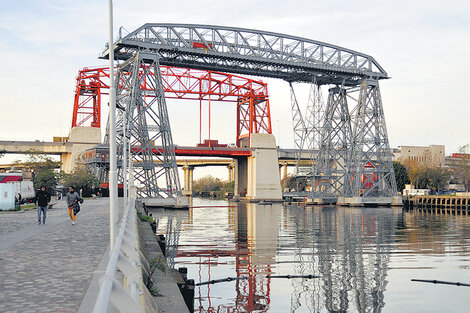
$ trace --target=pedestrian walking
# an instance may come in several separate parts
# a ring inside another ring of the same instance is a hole
[[[46,187],[42,186],[38,191],[36,194],[35,198],[35,202],[38,206],[38,224],[41,224],[41,212],[42,214],[42,223],[45,224],[46,220],[47,210],[47,206],[51,199],[51,198],[50,194],[46,191]]]
[[[68,208],[69,214],[71,220],[72,225],[74,225],[76,220],[76,213],[74,210],[74,204],[77,204],[80,200],[81,199],[79,195],[74,189],[74,187],[70,186],[69,189],[69,191],[66,196],[66,200]]]

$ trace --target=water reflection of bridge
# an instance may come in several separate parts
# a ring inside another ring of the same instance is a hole
[[[386,209],[347,209],[330,207],[316,208],[283,207],[282,205],[262,206],[255,204],[241,204],[223,211],[228,220],[228,225],[219,220],[217,224],[224,227],[223,232],[219,229],[208,229],[205,246],[188,247],[187,243],[177,252],[174,248],[173,256],[198,264],[200,277],[222,278],[220,267],[230,265],[230,270],[223,272],[227,276],[247,276],[249,279],[239,280],[230,285],[231,292],[227,286],[215,285],[199,291],[201,301],[199,312],[268,312],[272,309],[276,309],[279,301],[287,301],[287,295],[282,293],[282,300],[276,290],[280,284],[291,287],[290,312],[343,312],[353,310],[359,312],[380,312],[385,304],[384,296],[390,251],[398,219],[397,211]],[[280,281],[266,278],[268,274],[320,275],[321,279],[296,279]],[[194,211],[189,213],[189,222],[173,217],[167,229],[173,228],[172,232],[177,231],[178,225],[188,229],[198,224],[191,225]],[[220,218],[201,212],[205,219]],[[217,288],[223,288],[224,295],[222,300]]]
[[[385,305],[384,294],[387,283],[386,279],[390,252],[398,218],[398,214],[390,209],[378,210],[369,210],[365,209],[351,210],[326,207],[320,210],[310,209],[301,210],[295,209],[291,210],[285,209],[287,216],[290,220],[290,225],[295,225],[295,229],[297,241],[284,243],[280,241],[281,247],[295,245],[295,262],[294,269],[296,274],[312,274],[321,276],[320,280],[292,280],[294,291],[291,297],[291,311],[296,312],[297,308],[304,305],[312,311],[344,312],[353,309],[358,312],[380,312]]]

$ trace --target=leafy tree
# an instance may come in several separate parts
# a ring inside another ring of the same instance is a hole
[[[235,182],[233,181],[230,182],[227,181],[223,182],[222,188],[218,191],[219,197],[225,197],[225,194],[228,193],[234,192],[234,190]]]
[[[416,179],[416,187],[421,189],[424,188],[428,188],[432,190],[439,191],[444,189],[448,183],[450,178],[450,172],[446,169],[441,168],[437,167],[431,168],[423,168],[419,170]]]
[[[408,172],[405,166],[400,163],[394,160],[393,165],[398,192],[399,191],[403,191],[403,188],[404,190],[406,184],[410,184],[410,178],[408,174]]]
[[[468,158],[461,158],[459,162],[458,163],[458,168],[457,168],[453,171],[453,175],[457,180],[459,182],[463,184],[467,192],[468,191],[470,190],[470,159]],[[460,147],[459,146],[458,152],[467,154],[469,152],[470,148],[470,144],[467,144]]]
[[[74,186],[76,190],[82,189],[87,190],[92,189],[98,183],[97,179],[91,171],[84,166],[79,166],[74,169],[74,171],[70,173],[61,173],[61,179],[64,186]]]
[[[213,176],[208,175],[201,178],[195,181],[193,185],[193,191],[201,193],[202,192],[218,191],[222,189],[224,184],[220,179],[212,177]]]
[[[417,183],[417,178],[421,169],[418,164],[417,161],[413,160],[405,160],[403,164],[404,165],[406,169],[411,183],[415,185],[416,187]]]
[[[23,166],[30,169],[33,173],[37,173],[41,171],[42,170],[48,170],[52,169],[53,170],[60,167],[60,163],[59,161],[55,161],[51,158],[49,156],[37,154],[29,154],[27,159],[24,163],[23,161]],[[17,163],[21,163],[21,161],[16,161],[12,163]]]
[[[44,155],[35,154],[31,153],[27,158],[26,162],[16,161],[12,163],[17,164],[22,163],[22,166],[31,170],[32,174],[32,178],[35,190],[45,185],[49,189],[53,188],[57,185],[59,176],[55,169],[60,167],[60,162],[54,160],[48,156]]]
[[[290,174],[281,180],[281,186],[284,190],[284,188],[293,189],[298,189],[296,188],[302,189],[306,187],[307,185],[307,179],[304,177],[297,177],[294,175]]]
[[[34,177],[33,182],[35,189],[38,189],[44,186],[48,189],[52,189],[57,185],[58,181],[58,173],[57,173],[52,169],[42,169],[42,170],[36,173],[35,173]]]

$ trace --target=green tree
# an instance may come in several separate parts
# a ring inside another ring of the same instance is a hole
[[[74,186],[76,190],[82,189],[87,190],[94,188],[98,181],[92,172],[84,166],[79,166],[74,169],[74,171],[70,173],[61,173],[61,179],[64,186]]]
[[[226,181],[224,181],[222,186],[218,193],[219,195],[219,197],[225,197],[226,193],[233,193],[234,191],[235,182],[233,181],[230,182]]]
[[[33,182],[35,189],[42,188],[40,187],[44,186],[48,189],[52,189],[57,185],[58,181],[58,173],[51,169],[43,169],[36,173],[35,173],[34,177]]]
[[[307,185],[307,179],[304,177],[297,177],[294,175],[290,174],[281,180],[281,186],[282,188],[295,189],[299,188],[299,190],[304,189]]]
[[[428,167],[427,168],[423,168],[418,171],[416,179],[416,187],[421,189],[426,188],[437,191],[443,190],[449,182],[450,176],[450,172],[446,169],[436,167],[432,168]]]
[[[461,158],[460,159],[457,164],[457,169],[456,167],[453,171],[453,176],[457,181],[458,182],[463,184],[467,192],[468,191],[470,190],[470,159],[468,153],[470,149],[470,144],[467,144],[460,147],[459,146],[458,152],[463,154],[467,154],[468,157],[465,156]]]
[[[193,185],[193,191],[198,192],[204,192],[217,191],[221,190],[224,184],[220,179],[212,177],[213,176],[208,175],[201,178],[195,181]]]
[[[48,156],[44,155],[30,153],[25,162],[17,161],[13,162],[13,164],[18,163],[23,163],[23,166],[30,169],[32,173],[32,178],[35,190],[43,186],[49,189],[54,188],[58,182],[59,176],[56,170],[60,166],[60,162],[54,160]]]
[[[410,184],[410,178],[407,171],[406,167],[402,164],[394,160],[393,165],[398,192],[399,191],[403,191],[403,188],[404,190],[406,184]]]

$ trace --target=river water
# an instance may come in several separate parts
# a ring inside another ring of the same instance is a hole
[[[158,233],[166,235],[169,265],[175,268],[188,267],[188,278],[194,279],[196,283],[229,277],[244,278],[232,281],[195,287],[195,312],[443,312],[470,312],[470,288],[454,286],[411,282],[411,278],[430,279],[470,283],[470,216],[450,215],[386,208],[347,208],[331,206],[306,207],[280,204],[264,205],[194,198],[190,211],[172,210],[157,210],[152,212],[158,221]],[[274,278],[269,275],[316,275],[320,278]]]

